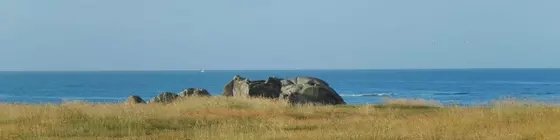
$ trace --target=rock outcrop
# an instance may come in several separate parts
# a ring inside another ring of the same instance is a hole
[[[124,103],[127,104],[145,104],[146,102],[140,97],[136,95],[132,95],[128,96]]]
[[[237,75],[224,86],[223,96],[249,97],[256,97],[273,98],[277,98],[280,96],[281,88],[281,79],[276,78],[274,77],[270,77],[266,80],[260,80],[252,81],[246,78],[243,78]]]
[[[250,97],[261,97],[277,99],[277,98],[296,104],[303,104],[307,103],[316,104],[346,104],[342,97],[333,89],[329,85],[328,83],[320,79],[311,77],[296,77],[292,79],[281,79],[273,77],[270,77],[266,80],[258,80],[252,81],[237,75],[224,86],[223,96]]]
[[[295,77],[297,78],[282,80],[281,99],[296,104],[304,104],[308,103],[315,104],[328,104],[332,105],[341,104],[346,104],[342,97],[324,81],[320,79],[311,77]]]
[[[148,103],[170,103],[175,100],[180,96],[174,93],[168,92],[164,92],[162,93],[161,93],[149,100]]]
[[[222,96],[249,97],[259,97],[282,100],[294,104],[327,104],[331,105],[346,104],[342,97],[332,88],[330,87],[328,83],[320,79],[312,77],[297,77],[290,79],[281,79],[273,77],[270,77],[265,80],[250,80],[237,75],[224,86]],[[159,94],[148,101],[147,103],[170,103],[181,97],[196,96],[211,96],[207,90],[202,88],[188,88],[181,92],[179,95],[171,92],[164,92]],[[146,103],[143,99],[135,95],[130,95],[124,103],[131,104],[141,104]]]
[[[180,98],[181,97],[194,96],[211,96],[209,92],[205,89],[201,88],[189,88],[179,93]]]
[[[237,80],[238,81],[243,79],[238,75],[235,75],[232,80],[231,80],[224,86],[222,96],[233,96],[233,92],[234,84]]]

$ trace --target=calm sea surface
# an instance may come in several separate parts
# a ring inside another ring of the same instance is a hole
[[[368,103],[381,103],[385,97],[396,98],[420,98],[437,100],[445,104],[479,104],[498,99],[510,98],[535,100],[554,103],[560,103],[560,69],[466,69],[462,70],[317,70],[283,71],[207,71],[203,73],[196,71],[129,72],[0,72],[0,102],[21,102],[30,103],[59,102],[66,100],[86,100],[94,102],[116,102],[124,99],[131,94],[136,94],[147,100],[160,92],[167,91],[178,92],[185,88],[194,87],[206,88],[214,95],[219,95],[224,85],[236,74],[253,79],[264,79],[269,76],[283,77],[308,76],[318,77],[328,82],[349,104]]]

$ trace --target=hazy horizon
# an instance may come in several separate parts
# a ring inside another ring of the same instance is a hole
[[[426,70],[560,70],[560,68],[372,68],[356,69],[342,68],[337,69],[195,69],[173,70],[109,70],[111,69],[103,70],[0,70],[0,72],[184,72],[188,71],[197,72],[204,70],[205,72],[214,71],[386,71],[384,70],[398,71],[402,70],[403,71]]]
[[[177,0],[163,1],[127,0],[117,1],[102,0],[94,1],[43,1],[19,0],[0,2],[0,71],[158,71],[199,69],[216,70],[257,70],[332,69],[472,69],[533,68],[560,68],[559,60],[560,44],[556,37],[560,34],[560,19],[555,18],[560,9],[556,8],[560,1],[514,1],[500,0],[442,1],[438,0],[418,1],[375,1],[365,0],[347,1],[323,0],[297,1],[293,0],[275,1],[244,0],[240,1],[181,1]]]

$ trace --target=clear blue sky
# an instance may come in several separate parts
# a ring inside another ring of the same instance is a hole
[[[464,0],[460,1],[440,0],[163,0],[159,1],[151,0],[2,0],[0,4],[0,70],[154,70],[209,69],[368,69],[420,68],[560,68],[560,0]]]

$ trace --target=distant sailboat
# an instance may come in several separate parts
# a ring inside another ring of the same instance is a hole
[[[200,72],[203,73],[206,71],[203,69],[202,68]]]

